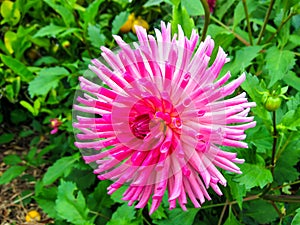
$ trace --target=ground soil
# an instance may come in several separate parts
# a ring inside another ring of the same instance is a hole
[[[36,180],[40,179],[46,168],[36,168],[27,165],[25,172],[15,179],[13,179],[9,184],[0,185],[0,225],[14,225],[12,224],[20,225],[27,224],[31,225],[46,224],[53,222],[52,220],[45,215],[35,202],[33,198],[34,194],[34,188]],[[9,167],[9,165],[6,165],[3,159],[5,156],[13,154],[19,155],[21,159],[27,154],[30,148],[29,144],[32,136],[24,138],[19,138],[18,135],[21,130],[28,129],[28,127],[24,126],[12,127],[5,124],[0,124],[0,134],[3,134],[4,132],[8,132],[16,134],[16,136],[14,140],[8,143],[0,145],[0,177]],[[26,217],[27,213],[32,210],[35,210],[39,212],[41,216],[41,221],[36,221],[26,222]],[[41,140],[41,145],[45,145],[46,139]],[[26,165],[26,161],[23,161],[18,164],[21,165]]]

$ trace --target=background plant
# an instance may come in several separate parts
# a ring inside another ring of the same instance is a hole
[[[204,27],[204,10],[199,0],[153,0],[145,1],[113,0],[106,1],[72,0],[65,1],[45,0],[1,1],[0,80],[0,115],[1,173],[0,180],[1,190],[8,190],[13,183],[19,181],[32,184],[24,187],[21,192],[12,200],[17,204],[21,204],[28,210],[34,206],[42,213],[45,221],[61,224],[156,224],[160,225],[178,223],[185,225],[200,224],[300,224],[299,174],[300,144],[300,79],[299,75],[300,23],[300,3],[296,0],[289,1],[281,0],[218,0],[210,18],[207,34],[212,36],[217,46],[222,46],[232,60],[224,67],[223,74],[230,69],[233,79],[243,71],[247,71],[247,79],[239,91],[245,90],[251,100],[257,102],[257,107],[251,110],[258,125],[247,132],[247,142],[250,149],[238,149],[239,158],[245,158],[246,163],[241,165],[242,175],[225,174],[229,185],[222,189],[224,196],[220,197],[211,193],[213,200],[204,204],[200,210],[190,207],[188,212],[183,212],[179,209],[169,211],[164,203],[154,214],[149,217],[147,208],[139,210],[127,206],[121,199],[122,190],[109,197],[106,192],[109,181],[98,181],[93,174],[91,168],[83,163],[80,153],[73,145],[74,140],[71,123],[73,98],[78,82],[78,77],[85,72],[91,59],[99,57],[101,44],[114,49],[113,34],[120,34],[128,43],[137,40],[133,30],[125,33],[118,32],[132,12],[149,25],[149,32],[153,34],[153,28],[158,27],[161,20],[170,21],[176,33],[176,24],[181,24],[187,36],[194,27],[201,33]],[[2,215],[0,221],[16,222],[14,217]],[[61,123],[51,124],[50,119],[57,119]],[[55,128],[59,129],[54,135],[49,134]],[[0,203],[0,209],[5,208],[7,203]]]

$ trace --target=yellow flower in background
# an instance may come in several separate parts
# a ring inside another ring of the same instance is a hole
[[[40,221],[41,219],[41,215],[35,210],[31,210],[33,211],[29,211],[26,216],[25,218],[26,222]]]

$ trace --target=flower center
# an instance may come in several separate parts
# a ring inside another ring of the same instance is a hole
[[[130,113],[130,121],[129,123],[131,131],[136,137],[143,140],[149,134],[154,132],[161,132],[165,133],[167,128],[169,128],[174,132],[180,134],[182,123],[176,110],[172,107],[170,103],[168,103],[169,107],[162,107],[166,104],[166,100],[157,101],[153,102],[143,99],[145,101],[140,101],[134,105]]]
[[[130,125],[131,130],[134,135],[138,138],[140,139],[144,139],[146,135],[150,132],[149,124],[150,124],[151,119],[149,115],[150,114],[144,114],[136,116]]]

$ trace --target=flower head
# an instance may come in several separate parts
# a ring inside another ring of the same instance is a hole
[[[54,119],[50,119],[50,127],[53,128],[50,132],[50,134],[54,134],[58,132],[58,130],[59,126],[63,123],[62,122],[61,120],[57,118],[52,118]]]
[[[209,37],[197,47],[199,37],[194,30],[189,38],[185,37],[180,25],[178,29],[178,35],[171,36],[171,25],[162,22],[161,30],[155,29],[156,37],[147,34],[145,29],[137,26],[136,31],[139,42],[131,46],[123,41],[119,36],[113,36],[121,49],[115,53],[105,47],[101,47],[103,60],[93,59],[90,69],[105,85],[80,77],[81,95],[77,97],[77,102],[74,107],[76,113],[73,126],[78,130],[76,146],[81,149],[86,162],[95,166],[94,172],[100,180],[109,179],[115,182],[107,189],[110,195],[123,185],[128,185],[127,191],[123,195],[123,200],[128,200],[130,205],[137,201],[136,208],[142,208],[152,198],[151,214],[155,211],[161,203],[164,193],[168,192],[168,199],[171,209],[176,207],[176,201],[185,211],[188,197],[196,208],[210,198],[207,189],[211,187],[218,195],[222,194],[217,184],[226,185],[226,180],[216,167],[236,173],[242,173],[235,163],[244,163],[244,160],[236,158],[238,154],[221,150],[220,146],[247,148],[247,144],[241,141],[246,137],[243,131],[254,126],[253,117],[247,117],[250,110],[255,104],[247,101],[246,94],[242,93],[234,97],[229,97],[245,79],[245,74],[225,85],[231,75],[229,71],[217,80],[218,75],[223,66],[228,60],[224,51],[220,47],[213,63],[208,67],[215,42]]]

